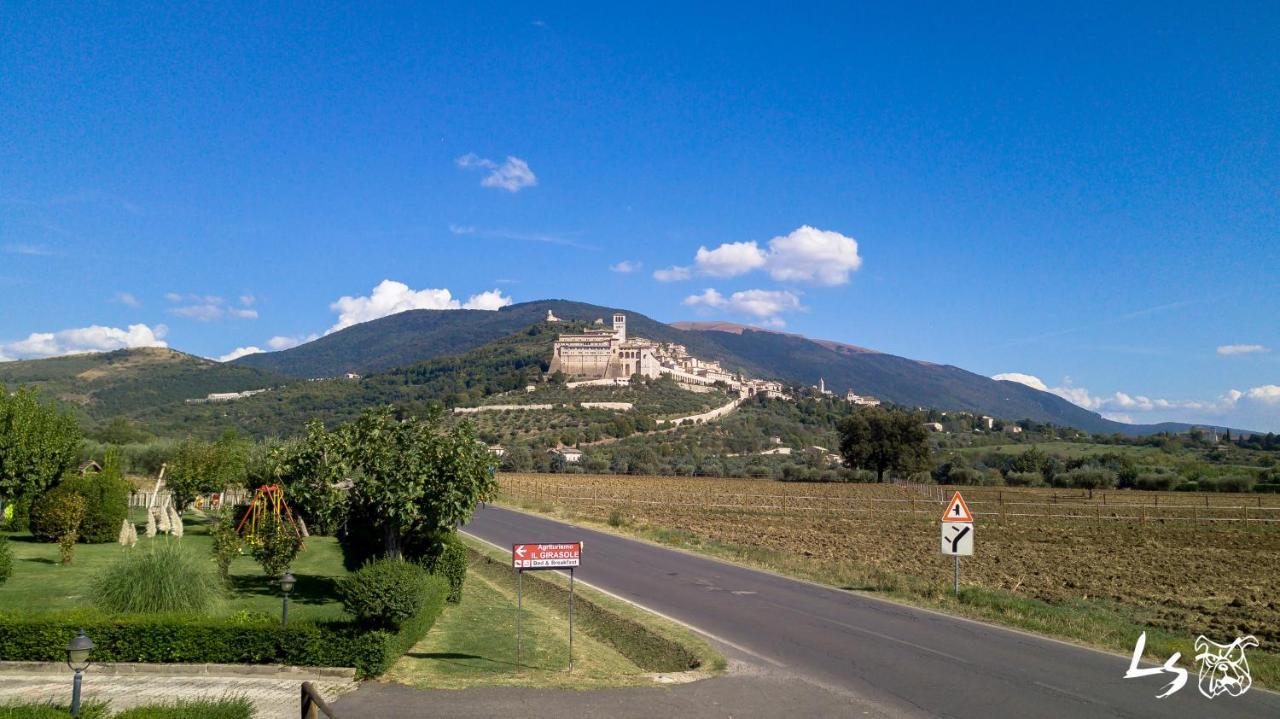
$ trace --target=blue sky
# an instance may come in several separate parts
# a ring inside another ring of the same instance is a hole
[[[777,327],[991,374],[1016,373],[1093,409],[1138,422],[1178,419],[1280,429],[1280,234],[1280,11],[1274,3],[1046,7],[929,5],[717,8],[490,5],[466,9],[213,6],[198,11],[132,2],[115,8],[14,2],[0,7],[0,354],[8,359],[157,342],[215,359],[239,348],[271,349],[403,307],[494,304],[557,297],[628,307],[662,320],[725,319]]]

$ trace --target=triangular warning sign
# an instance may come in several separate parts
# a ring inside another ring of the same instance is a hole
[[[945,522],[973,522],[974,518],[960,493],[957,490],[949,503],[942,519]]]

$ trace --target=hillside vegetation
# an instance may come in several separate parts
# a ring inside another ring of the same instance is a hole
[[[1091,432],[1138,434],[1187,429],[1185,425],[1141,426],[1113,422],[1056,396],[1018,383],[994,380],[953,366],[931,363],[826,341],[728,324],[682,324],[689,329],[661,323],[634,311],[561,300],[545,300],[509,306],[495,312],[472,310],[414,310],[363,323],[289,350],[247,356],[236,361],[238,365],[268,369],[301,378],[334,377],[349,371],[374,373],[450,355],[462,355],[542,321],[549,310],[566,322],[557,325],[562,331],[575,322],[608,321],[614,312],[626,313],[629,335],[686,345],[691,354],[759,378],[771,378],[802,386],[815,385],[821,377],[837,393],[849,389],[903,406],[974,412],[1012,420],[1026,419],[1082,429]]]
[[[184,400],[202,398],[211,393],[236,392],[274,387],[290,383],[292,379],[284,375],[261,369],[217,362],[165,348],[141,348],[103,353],[83,354],[45,359],[0,363],[0,384],[13,388],[22,385],[37,387],[43,396],[55,399],[75,408],[81,420],[91,424],[116,416],[134,416],[160,406],[182,404]]]

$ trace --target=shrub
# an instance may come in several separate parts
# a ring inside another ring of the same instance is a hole
[[[432,593],[446,594],[444,579],[434,577],[419,564],[399,559],[383,559],[369,564],[338,582],[338,592],[345,608],[362,626],[373,629],[397,630],[409,619],[419,613]]]
[[[51,539],[59,544],[62,563],[67,564],[71,563],[81,524],[86,512],[86,503],[85,498],[60,485],[42,496],[32,505],[31,516],[31,528],[34,535],[47,541]]]
[[[1199,483],[1195,481],[1186,481],[1174,487],[1174,491],[1187,492],[1194,492],[1199,491]]]
[[[1044,485],[1044,479],[1042,474],[1037,471],[1029,471],[1023,472],[1011,471],[1005,477],[1005,482],[1008,486],[1023,487],[1035,487]]]
[[[294,527],[274,514],[266,514],[260,520],[250,541],[253,555],[269,577],[278,577],[284,575],[302,547],[303,539]]]
[[[13,565],[13,557],[12,550],[8,543],[7,537],[0,536],[0,584],[2,584],[12,575]]]
[[[105,543],[115,541],[122,522],[127,516],[130,487],[119,475],[104,470],[103,472],[82,477],[68,477],[59,486],[84,498],[86,502],[86,511],[79,530],[79,540],[88,543]]]
[[[466,545],[457,537],[456,533],[451,533],[439,546],[437,551],[421,560],[422,565],[432,574],[445,580],[449,587],[448,602],[456,604],[461,601],[468,563],[468,551]]]
[[[950,484],[955,485],[980,485],[983,481],[983,473],[979,470],[967,468],[954,468],[949,473],[946,481]]]
[[[241,553],[242,541],[236,530],[235,517],[233,511],[223,510],[216,518],[209,528],[212,541],[212,551],[219,575],[225,582],[229,577],[229,567],[233,560]]]
[[[171,612],[207,612],[221,595],[221,585],[212,568],[187,551],[177,542],[161,541],[151,543],[146,549],[129,552],[103,572],[94,582],[92,596],[95,605],[106,611],[129,614],[153,614]]]
[[[1216,489],[1220,492],[1236,493],[1251,492],[1255,481],[1252,477],[1245,475],[1229,475],[1220,477],[1216,481],[1217,486]]]
[[[1138,474],[1133,483],[1134,488],[1141,490],[1152,491],[1168,491],[1182,480],[1176,473],[1165,471],[1157,471],[1155,472],[1146,472]]]

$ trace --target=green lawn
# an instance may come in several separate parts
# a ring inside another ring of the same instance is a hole
[[[650,675],[617,652],[578,629],[574,637],[574,671],[568,673],[568,628],[565,607],[550,607],[525,598],[523,618],[523,671],[516,672],[516,597],[486,580],[477,572],[468,572],[462,603],[448,606],[426,638],[404,655],[385,678],[421,688],[453,689],[489,685],[602,687],[653,683]]]
[[[27,534],[9,534],[9,543],[14,555],[13,576],[0,586],[0,609],[28,611],[63,610],[91,605],[90,588],[93,578],[125,552],[142,550],[151,542],[180,542],[185,549],[213,563],[207,518],[189,513],[184,517],[185,536],[181,540],[162,534],[150,539],[144,536],[145,512],[136,509],[132,518],[138,523],[139,541],[132,551],[115,544],[76,544],[73,564],[61,565],[57,544],[36,542]],[[346,574],[337,540],[331,537],[310,537],[290,570],[298,580],[290,601],[290,619],[341,619],[346,615],[335,595],[335,579]],[[231,568],[231,590],[227,599],[219,605],[217,612],[226,614],[247,611],[279,615],[282,602],[278,586],[249,555],[245,554],[235,559]]]

